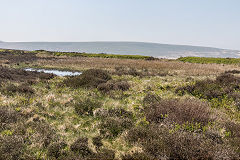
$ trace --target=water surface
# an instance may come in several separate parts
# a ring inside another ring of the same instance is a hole
[[[23,70],[28,71],[35,71],[39,72],[50,73],[54,74],[58,76],[76,76],[81,74],[81,72],[77,72],[65,71],[56,70],[42,69],[27,68]]]

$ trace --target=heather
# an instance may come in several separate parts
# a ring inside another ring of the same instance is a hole
[[[1,66],[0,85],[0,159],[80,159],[113,159],[132,160],[165,159],[240,159],[240,153],[240,95],[239,91],[240,83],[239,73],[240,69],[237,65],[205,64],[185,63],[178,60],[156,59],[126,59],[72,56],[46,54],[42,51],[29,52],[25,51],[10,51],[1,50],[0,59]],[[23,71],[25,67],[65,69],[63,70],[81,71],[82,75],[65,77],[55,76],[51,74]],[[25,53],[32,59],[23,61]]]

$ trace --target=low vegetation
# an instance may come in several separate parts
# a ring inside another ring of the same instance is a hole
[[[177,59],[180,61],[185,62],[196,63],[207,64],[211,63],[222,64],[238,64],[240,63],[240,59],[238,58],[221,58],[205,57],[182,57]]]
[[[165,159],[240,159],[240,91],[240,81],[239,74],[240,68],[236,65],[202,64],[183,63],[178,60],[159,60],[151,59],[151,61],[143,59],[107,59],[92,57],[80,57],[45,55],[43,51],[27,52],[29,51],[1,50],[0,57],[1,70],[0,79],[0,159],[37,159],[41,160],[48,159],[109,159],[132,160]],[[83,71],[81,75],[72,77],[60,77],[49,74],[34,72],[27,72],[21,69],[25,67],[39,67],[54,68]],[[26,53],[29,60],[23,61]]]
[[[82,52],[84,53],[74,52],[57,52],[41,50],[31,51],[16,50],[6,49],[1,49],[0,52],[1,53],[7,54],[8,53],[15,55],[30,54],[39,54],[55,56],[61,56],[78,57],[90,57],[105,58],[109,58],[126,59],[140,59],[153,60],[158,59],[150,56],[132,55],[127,55],[109,54],[104,53],[98,54],[92,53],[88,53]]]

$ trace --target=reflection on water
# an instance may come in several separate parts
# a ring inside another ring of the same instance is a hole
[[[67,71],[53,70],[41,69],[27,68],[23,70],[28,71],[35,71],[39,72],[50,73],[54,74],[58,76],[74,76],[79,75],[82,73],[80,72],[75,72]]]

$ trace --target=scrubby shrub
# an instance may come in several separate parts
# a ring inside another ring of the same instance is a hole
[[[222,86],[225,85],[230,86],[232,85],[239,88],[240,80],[240,78],[235,76],[231,74],[222,74],[216,78],[216,83]]]
[[[136,152],[132,154],[130,154],[122,155],[122,160],[152,160],[155,158],[150,155],[144,152],[139,153],[141,152]]]
[[[63,152],[63,150],[67,145],[66,143],[62,142],[57,142],[50,144],[48,148],[48,153],[46,154],[50,157],[53,157],[57,159],[62,156]]]
[[[120,76],[125,75],[131,75],[136,77],[137,76],[142,76],[142,73],[137,71],[136,69],[131,67],[132,68],[128,68],[120,66],[121,67],[115,67],[115,72],[113,73]]]
[[[0,106],[0,123],[3,124],[14,123],[18,121],[21,117],[21,115],[17,112],[13,110],[8,107],[2,106]]]
[[[46,148],[53,142],[59,141],[58,140],[58,135],[56,134],[56,130],[52,128],[49,124],[44,121],[33,121],[29,123],[28,123],[26,127],[28,127],[30,129],[29,131],[31,135],[30,137],[29,137],[32,143],[36,143],[40,145],[39,147],[43,147]]]
[[[143,101],[143,105],[146,106],[157,104],[161,101],[161,97],[158,96],[153,94],[148,93],[144,98]]]
[[[144,111],[147,119],[150,122],[158,123],[161,122],[166,119],[171,122],[175,122],[175,123],[179,124],[194,123],[192,124],[199,123],[205,126],[211,120],[210,116],[209,105],[206,103],[202,102],[198,100],[188,99],[183,100],[173,99],[163,99],[159,101],[159,102],[145,107]]]
[[[240,77],[235,76],[231,74],[220,74],[215,80],[211,80],[207,79],[208,80],[202,80],[198,81],[194,84],[189,85],[182,87],[177,88],[176,91],[177,94],[182,95],[188,93],[199,98],[206,99],[213,103],[215,108],[221,106],[225,107],[227,102],[229,103],[228,106],[234,102],[237,109],[239,108],[239,104],[240,96],[239,92],[238,92],[240,88]]]
[[[112,79],[110,75],[106,71],[99,69],[92,69],[84,71],[81,75],[77,76],[69,77],[65,80],[64,81],[63,83],[67,86],[76,88],[80,87],[91,88],[97,88],[98,85],[102,83],[106,83],[108,81]]]
[[[146,58],[145,59],[145,60],[150,61],[155,60],[159,60],[159,59],[151,56]]]
[[[71,151],[72,151],[77,154],[79,154],[83,157],[85,158],[86,157],[92,156],[93,153],[88,146],[88,138],[78,138],[70,147]]]
[[[109,81],[105,83],[103,83],[99,85],[98,86],[98,90],[102,92],[103,93],[107,93],[114,90],[126,91],[127,90],[130,88],[130,84],[126,81],[117,81],[111,80],[113,81]]]
[[[151,134],[150,130],[151,130],[147,125],[146,127],[142,126],[136,126],[138,127],[134,127],[129,130],[127,136],[126,135],[126,140],[131,143],[135,143],[145,141],[145,140],[148,136],[150,138],[154,136],[150,136],[150,132]],[[151,132],[154,133],[156,132]]]
[[[99,151],[93,156],[91,156],[93,157],[89,159],[92,159],[107,160],[114,160],[115,158],[115,152],[112,150],[107,149],[103,149]]]
[[[124,131],[131,128],[133,125],[133,113],[125,110],[126,109],[120,108],[114,108],[112,109],[102,109],[96,110],[96,112],[94,114],[95,117],[97,117],[101,118],[101,122],[99,126],[101,135],[104,137],[112,139],[112,138],[116,138],[119,135]]]
[[[85,100],[80,100],[75,103],[74,106],[76,113],[81,116],[84,115],[88,115],[92,116],[93,114],[94,109],[99,108],[100,108],[102,104],[99,102],[95,100],[87,99]]]
[[[134,76],[140,76],[143,75],[134,68],[130,68],[128,71],[128,74]]]
[[[34,94],[34,90],[26,84],[24,84],[17,86],[13,84],[9,84],[4,88],[3,87],[2,92],[8,95],[13,95],[13,93],[17,93],[16,92],[24,94]]]
[[[240,124],[238,124],[231,122],[226,122],[225,124],[226,130],[231,132],[231,136],[234,137],[239,137],[240,139],[240,131],[239,133],[240,129]]]
[[[21,159],[24,152],[24,141],[22,137],[13,135],[14,136],[8,136],[0,137],[0,159],[2,160],[6,159],[7,160],[12,160]]]
[[[115,109],[111,109],[105,110],[107,109],[102,109],[98,110],[95,114],[95,116],[101,117],[100,130],[101,135],[108,138],[115,138],[127,129],[130,129],[133,125],[133,113],[125,110],[126,109],[120,108],[113,108]]]
[[[115,138],[119,135],[125,130],[131,128],[133,125],[133,123],[131,119],[127,118],[124,119],[115,117],[109,117],[102,120],[102,121],[100,125],[100,131],[101,135],[102,135],[107,138]]]
[[[233,93],[240,88],[240,78],[235,76],[231,74],[222,74],[215,79],[217,80],[208,80],[210,79],[198,81],[193,85],[190,85],[176,89],[176,93],[181,94],[189,93],[200,98],[202,98],[210,100],[214,98],[222,99],[224,96],[229,96],[230,98],[232,93]]]
[[[168,142],[168,146],[171,150],[170,151],[170,157],[173,159],[213,159],[214,157],[213,153],[211,153],[215,151],[214,144],[208,143],[209,142],[202,137],[199,137],[193,134],[189,133],[174,133],[173,135],[169,137]]]
[[[178,131],[171,133],[169,129],[165,126],[159,126],[155,124],[151,124],[147,127],[141,127],[133,128],[129,130],[126,136],[126,140],[131,144],[136,144],[141,145],[143,151],[140,155],[138,154],[134,156],[141,156],[145,159],[223,159],[225,156],[225,159],[238,159],[239,156],[231,150],[228,145],[224,144],[220,144],[208,138],[202,134],[187,132]],[[128,155],[125,159],[133,157],[133,156]]]
[[[236,74],[240,74],[240,71],[238,70],[234,70],[236,69],[232,70],[225,71],[225,73],[229,73]]]
[[[98,149],[102,146],[103,146],[102,139],[102,137],[98,136],[96,138],[95,136],[92,140],[94,146]]]

